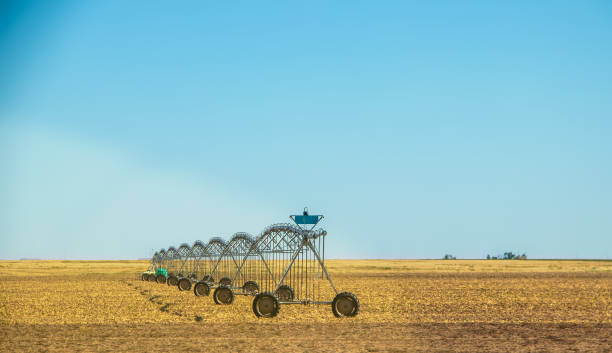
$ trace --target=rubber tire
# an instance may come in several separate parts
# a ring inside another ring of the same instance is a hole
[[[154,274],[149,274],[148,277],[148,281],[152,282],[156,280],[156,279]]]
[[[172,275],[171,275],[167,278],[167,282],[168,286],[177,286],[178,284],[178,278],[176,276]]]
[[[192,287],[191,281],[187,278],[180,278],[177,284],[178,289],[181,291],[189,291]],[[184,283],[188,283],[184,285],[183,285]]]
[[[148,279],[148,274],[143,273],[141,276],[141,280],[143,281],[147,281]]]
[[[349,292],[342,292],[335,296],[332,303],[332,311],[335,316],[340,318],[341,317],[353,317],[357,315],[358,313],[360,308],[360,304],[358,298],[353,294]],[[343,298],[349,298],[354,301],[355,305],[355,307],[352,312],[347,315],[342,314],[337,311],[336,304],[338,300],[342,299]]]
[[[227,277],[220,278],[219,285],[224,286],[230,286],[232,285],[232,281],[231,279]]]
[[[209,296],[210,294],[210,287],[208,284],[208,283],[202,281],[195,284],[193,289],[195,296]],[[199,287],[203,287],[203,285],[205,289],[205,293],[199,293],[198,290]]]
[[[286,285],[281,285],[275,292],[275,296],[277,297],[280,302],[282,298],[279,296],[279,292],[284,289],[288,289],[290,292],[290,298],[288,301],[292,301],[294,299],[295,295],[293,290],[290,286]],[[282,300],[282,301],[286,301],[288,300]]]
[[[234,295],[231,289],[227,286],[220,286],[215,289],[215,290],[213,294],[213,297],[215,304],[222,305],[228,305],[232,304],[234,299]],[[219,293],[221,293],[221,291],[225,291],[225,290],[229,291],[230,295],[230,297],[229,302],[225,303],[219,300],[218,297]]]
[[[255,315],[260,318],[272,318],[278,315],[280,308],[280,303],[277,297],[272,293],[268,292],[264,292],[256,295],[253,301],[252,308]],[[274,302],[274,307],[271,313],[265,315],[260,312],[258,308],[258,302],[265,297],[271,297]]]
[[[156,277],[156,282],[159,284],[165,284],[166,280],[166,277],[162,274],[158,274]]]
[[[242,288],[244,292],[254,295],[255,295],[259,292],[259,288],[258,284],[254,281],[248,281],[244,283]],[[253,292],[247,291],[246,287],[250,285],[255,287],[255,291]]]

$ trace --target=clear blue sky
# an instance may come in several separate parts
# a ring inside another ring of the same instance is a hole
[[[256,235],[267,225],[288,220],[287,216],[306,206],[327,216],[322,225],[329,231],[327,255],[337,258],[440,258],[446,253],[473,259],[510,250],[541,258],[612,258],[612,1],[531,1],[263,2],[74,1],[2,2],[0,14],[0,258],[62,258],[109,259],[149,257],[154,249],[246,231]]]

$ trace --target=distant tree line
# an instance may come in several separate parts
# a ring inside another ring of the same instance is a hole
[[[525,253],[521,254],[523,255],[515,254],[512,252],[505,252],[503,256],[500,255],[494,256],[487,254],[486,259],[489,260],[499,260],[497,259],[506,260],[525,260],[527,259],[527,255]]]

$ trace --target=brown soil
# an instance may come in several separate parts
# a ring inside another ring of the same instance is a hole
[[[251,310],[252,297],[238,295],[232,305],[215,305],[211,297],[195,297],[191,291],[179,292],[176,287],[139,280],[135,270],[145,266],[145,262],[0,262],[4,272],[0,277],[0,352],[73,352],[200,352],[269,352],[433,352],[612,352],[612,280],[611,263],[534,261],[503,262],[473,261],[328,261],[337,288],[355,293],[361,302],[360,314],[354,318],[336,319],[328,306],[283,305],[278,316],[272,319],[257,319]],[[450,266],[466,269],[448,272]]]
[[[456,324],[433,323],[429,324],[354,324],[347,319],[336,323],[316,324],[279,324],[267,322],[251,324],[168,324],[68,325],[28,325],[0,326],[3,351],[27,351],[63,352],[72,351],[117,352],[196,352],[200,351],[253,352],[283,351],[300,352],[335,352],[339,351],[350,352],[509,352],[523,351],[536,352],[610,352],[612,348],[612,325],[606,324],[492,324],[488,323]]]

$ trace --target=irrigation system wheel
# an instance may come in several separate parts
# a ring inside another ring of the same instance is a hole
[[[216,288],[213,294],[214,301],[216,304],[220,304],[227,305],[232,304],[232,303],[234,299],[234,295],[232,291],[229,287],[225,286],[221,286]]]
[[[258,293],[259,291],[259,287],[255,281],[248,281],[246,282],[245,282],[242,288],[244,292],[254,295]]]
[[[275,292],[275,294],[279,301],[286,301],[284,302],[292,301],[294,298],[294,293],[293,289],[289,286],[287,285],[281,285]]]
[[[253,301],[252,307],[254,312],[257,317],[271,318],[276,316],[280,309],[280,304],[278,298],[273,294],[269,292],[264,292],[256,295]]]
[[[202,279],[201,281],[204,282],[214,282],[214,278],[213,277],[209,275],[205,275]]]
[[[195,284],[194,289],[194,294],[197,296],[208,296],[210,293],[210,286],[205,282],[199,282]]]
[[[181,278],[178,282],[178,287],[180,291],[186,291],[190,290],[192,286],[191,281],[187,278]]]
[[[166,282],[166,278],[165,275],[161,274],[158,274],[156,277],[156,282],[159,284],[164,284]]]
[[[174,275],[170,275],[167,280],[168,287],[169,286],[177,286],[178,284],[178,278],[175,276]]]
[[[332,308],[333,314],[337,317],[351,317],[356,316],[359,311],[360,307],[359,301],[355,295],[351,293],[347,292],[342,292],[337,295],[333,300],[332,304]]]
[[[224,277],[220,279],[219,284],[223,286],[230,286],[232,285],[232,281],[231,279],[227,277]]]

